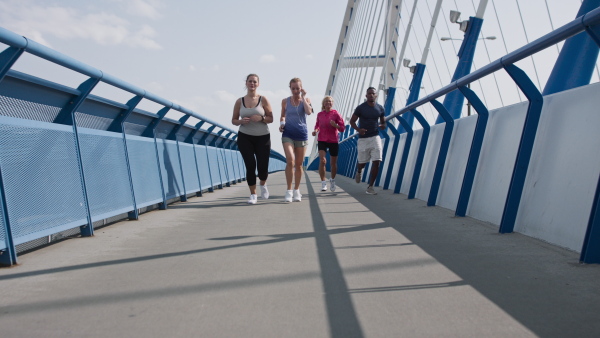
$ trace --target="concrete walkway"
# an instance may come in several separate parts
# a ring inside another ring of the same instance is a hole
[[[272,199],[247,206],[247,185],[243,183],[169,206],[169,210],[142,214],[139,221],[125,221],[97,230],[94,238],[73,238],[19,257],[20,266],[0,270],[0,337],[448,337],[600,337],[600,266],[578,264],[578,254],[518,234],[498,235],[497,227],[467,218],[455,218],[452,212],[379,189],[377,197],[363,194],[366,186],[339,175],[337,192],[321,192],[318,174],[309,171],[302,187],[303,202],[284,204],[284,173],[272,174],[268,180]]]

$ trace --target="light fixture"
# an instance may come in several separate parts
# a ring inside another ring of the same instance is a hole
[[[416,66],[410,66],[411,59],[403,59],[403,63],[404,67],[405,67],[409,68],[410,72],[414,74],[416,69]]]
[[[460,18],[461,12],[452,10],[450,12],[450,22],[453,23],[457,23]]]
[[[463,39],[447,37],[441,37],[440,39],[441,41],[456,40],[462,41]],[[477,39],[480,40],[495,40],[496,38],[496,36],[487,36],[489,37],[484,37]]]
[[[451,10],[450,13],[450,22],[452,23],[456,23],[460,25],[459,28],[461,31],[466,32],[467,28],[468,28],[469,20],[459,21],[461,13],[462,12]]]

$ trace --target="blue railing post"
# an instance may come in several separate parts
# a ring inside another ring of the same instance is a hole
[[[4,180],[2,176],[2,172],[0,169],[0,201],[2,209],[1,217],[4,225],[0,231],[3,231],[5,234],[5,244],[6,248],[4,250],[0,250],[0,265],[6,266],[10,266],[18,264],[16,249],[14,244],[13,235],[7,208]]]
[[[106,130],[109,131],[118,133],[122,133],[122,138],[124,147],[124,151],[128,176],[134,209],[134,210],[128,213],[128,219],[133,220],[138,220],[139,216],[139,212],[136,201],[132,175],[127,144],[127,140],[125,132],[125,122],[135,108],[141,101],[143,99],[143,95],[138,95],[133,98],[129,100],[126,104],[128,108],[122,112],[115,118],[111,124]]]
[[[142,134],[142,136],[146,137],[153,138],[154,141],[158,172],[159,173],[160,185],[163,202],[159,204],[159,210],[167,210],[167,204],[166,193],[165,193],[161,167],[160,166],[160,159],[156,137],[155,132],[156,128],[165,116],[172,106],[161,108],[157,114],[158,116],[151,121]]]
[[[97,78],[91,78],[83,82],[78,88],[80,94],[69,101],[67,105],[59,113],[55,118],[54,123],[69,125],[73,127],[74,138],[77,158],[78,161],[84,201],[87,215],[88,225],[84,225],[80,227],[81,235],[85,237],[92,236],[94,231],[86,185],[79,138],[75,114],[77,110],[86,99],[94,88],[99,82],[102,75]]]
[[[224,151],[224,146],[228,139],[232,133],[233,132],[229,132],[229,133],[221,138],[216,146],[217,148],[223,150],[221,151],[221,155],[223,158],[223,164],[225,171],[226,179],[225,177],[226,183],[226,187],[230,187],[231,185],[231,180],[229,177],[229,164],[228,166],[226,155]]]
[[[592,263],[596,264],[600,263],[600,177],[599,177],[588,224],[581,252],[580,259],[582,263],[592,264]]]
[[[9,47],[0,53],[0,81],[2,81],[4,77],[14,64],[19,58],[23,53],[25,48]]]
[[[217,185],[218,189],[223,189],[223,184],[221,183],[225,180],[224,179],[221,175],[221,165],[222,165],[218,159],[218,149],[216,145],[217,140],[221,138],[221,136],[225,130],[226,129],[222,129],[217,133],[216,137],[213,138],[209,144],[209,146],[213,147],[215,148],[215,152],[217,155],[218,174],[220,179],[220,183]]]
[[[427,204],[427,206],[436,206],[438,194],[441,182],[446,160],[454,125],[454,121],[443,105],[443,104],[436,100],[429,101],[430,102],[446,122],[442,139],[439,150],[438,157],[433,177]]]
[[[465,217],[471,194],[483,142],[489,116],[489,112],[483,103],[472,90],[465,86],[461,86],[459,89],[477,112],[477,121],[471,145],[459,196],[458,202],[457,203],[455,215]]]
[[[197,143],[206,147],[207,161],[208,162],[210,162],[206,140],[211,134],[213,130],[218,126],[214,125],[213,125],[208,128],[207,129]],[[216,176],[217,173],[213,174],[210,165],[208,165],[209,171],[209,176],[211,181],[210,183],[211,185],[208,190],[210,192],[214,192],[214,185],[215,187],[213,176]]]
[[[232,139],[231,150],[235,152],[236,152],[234,157],[235,157],[237,165],[237,169],[238,175],[237,182],[240,183],[244,180],[245,180],[245,176],[242,174],[244,173],[242,169],[244,164],[240,163],[240,156],[238,156],[237,151],[238,153],[237,142],[238,135],[234,135]]]
[[[178,158],[182,180],[183,193],[180,197],[180,202],[187,202],[187,192],[184,172],[183,169],[183,163],[181,159],[181,152],[179,146],[179,140],[177,139],[177,135],[181,129],[185,124],[185,122],[192,116],[188,115],[184,115],[179,119],[179,123],[173,127],[169,134],[166,138],[168,140],[172,140],[176,142]]]
[[[409,190],[408,199],[414,199],[420,176],[423,161],[427,146],[428,139],[430,131],[430,126],[423,116],[419,112],[414,109],[410,110],[417,120],[423,127],[423,131],[415,164],[412,178],[411,185]]]
[[[390,159],[394,157],[387,158],[387,152],[389,145],[390,141],[390,137],[388,133],[388,132],[387,128],[386,130],[381,130],[380,129],[379,134],[383,137],[384,141],[382,152],[382,161],[380,161],[379,171],[378,172],[374,185],[376,186],[380,186],[380,181],[382,176],[383,170],[383,166],[385,162],[390,160]],[[394,126],[390,122],[385,123],[389,126],[390,125]]]
[[[200,128],[205,122],[203,121],[199,121],[185,139],[185,142],[191,144],[193,148],[195,165],[196,165],[196,171],[199,184],[199,190],[196,194],[197,198],[202,196],[202,182],[200,173],[200,169],[198,165],[198,160],[196,152],[196,146],[194,143],[194,137]]]
[[[531,157],[538,126],[541,115],[543,100],[542,95],[527,75],[519,68],[512,64],[504,66],[506,70],[525,95],[529,100],[529,104],[515,163],[499,230],[500,233],[508,233],[513,232],[516,219],[521,199],[525,181]]]
[[[387,170],[386,175],[384,182],[383,189],[385,190],[389,189],[389,187],[391,180],[391,176],[393,172],[394,162],[395,164],[399,144],[400,138],[400,134],[396,128],[392,123],[387,122],[389,130],[393,133],[394,139],[389,159],[390,159]]]
[[[402,116],[398,115],[396,117],[403,127],[407,133],[403,151],[399,168],[396,182],[394,192],[395,194],[399,194],[402,185],[409,154],[412,141],[412,138],[414,133],[411,125]]]

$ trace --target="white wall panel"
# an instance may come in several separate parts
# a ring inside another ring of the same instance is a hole
[[[600,134],[598,130],[600,126],[600,85],[597,83],[592,85],[544,97],[544,104],[521,202],[514,230],[579,252],[582,246],[590,214],[591,208],[600,171]]]

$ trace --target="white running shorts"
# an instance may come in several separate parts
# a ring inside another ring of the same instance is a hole
[[[359,138],[357,144],[357,148],[358,154],[357,158],[359,163],[366,163],[372,161],[382,161],[382,142],[380,137],[381,136],[377,135],[372,137],[366,138]]]

